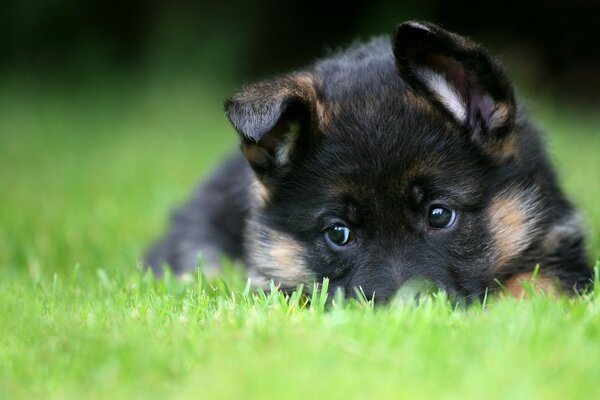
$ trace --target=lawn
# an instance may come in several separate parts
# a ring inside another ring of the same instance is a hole
[[[235,267],[210,283],[199,274],[187,283],[168,278],[157,281],[140,271],[140,252],[164,228],[169,209],[184,198],[194,183],[224,154],[235,149],[236,137],[222,114],[222,100],[231,89],[192,80],[109,80],[81,86],[43,85],[12,81],[0,86],[0,245],[0,391],[2,398],[197,398],[307,398],[413,398],[600,398],[600,289],[584,298],[553,300],[537,294],[531,300],[491,299],[487,304],[455,309],[441,293],[420,303],[402,302],[375,308],[365,302],[336,300],[327,311],[322,296],[308,304],[298,295],[288,299],[276,291],[268,295],[251,291]],[[550,149],[565,188],[581,208],[588,223],[590,261],[600,257],[600,115],[547,101],[530,104],[531,112],[547,130]]]

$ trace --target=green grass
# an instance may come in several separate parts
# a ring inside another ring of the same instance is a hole
[[[600,291],[583,298],[553,300],[538,294],[528,301],[492,299],[485,309],[480,305],[456,309],[440,294],[418,304],[397,302],[387,307],[339,300],[326,312],[321,297],[307,305],[302,297],[248,292],[245,280],[235,271],[224,274],[223,280],[180,282],[169,277],[158,282],[140,271],[138,259],[145,245],[163,229],[169,208],[184,198],[198,178],[224,154],[235,148],[236,137],[220,111],[224,91],[199,82],[148,84],[141,81],[128,84],[111,83],[70,90],[11,83],[0,92],[0,392],[4,398],[100,398],[193,397],[376,398],[418,397],[473,398],[600,398]],[[531,110],[549,133],[549,144],[565,188],[585,214],[590,231],[589,250],[593,260],[600,256],[600,117],[547,104]]]

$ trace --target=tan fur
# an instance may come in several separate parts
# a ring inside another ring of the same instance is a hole
[[[306,72],[298,73],[290,75],[290,79],[294,82],[294,86],[311,100],[313,100],[316,96],[315,76]]]
[[[481,146],[483,152],[492,157],[501,160],[502,162],[511,157],[519,158],[519,148],[518,137],[514,132],[510,132],[504,137],[500,139],[486,145]]]
[[[269,287],[270,280],[263,277],[271,277],[275,284],[290,288],[310,281],[311,275],[305,261],[305,250],[302,245],[286,234],[274,230],[254,222],[250,222],[246,234],[250,236],[249,241],[254,244],[249,255],[251,267],[251,274],[255,285],[261,287]]]
[[[529,245],[536,235],[536,230],[538,214],[536,209],[538,196],[535,190],[524,190],[514,189],[498,196],[493,200],[488,210],[488,221],[492,235],[495,262],[493,267],[497,270],[501,269],[507,262],[521,254]]]
[[[330,101],[325,102],[320,100],[317,103],[317,114],[318,124],[322,132],[330,128],[336,116],[339,113],[340,107],[339,103]]]
[[[313,107],[316,118],[316,125],[322,131],[326,131],[331,126],[332,122],[339,111],[340,106],[337,102],[329,101],[324,101],[317,95],[317,87],[319,83],[316,76],[309,73],[303,73],[301,74],[292,75],[291,78],[297,88]]]
[[[253,176],[252,188],[252,192],[255,197],[257,206],[262,207],[269,203],[271,196],[271,192],[267,188],[260,180]]]
[[[402,171],[402,183],[405,188],[410,183],[416,178],[426,176],[435,176],[440,175],[440,166],[438,160],[422,160],[417,160],[410,164],[406,170]]]
[[[301,97],[305,99],[309,105],[313,108],[313,112],[318,112],[318,105],[319,101],[316,89],[317,82],[316,77],[312,74],[304,72],[290,75],[289,78],[291,93],[290,93]]]
[[[560,284],[554,279],[540,275],[536,276],[535,280],[533,280],[533,272],[524,272],[515,275],[502,284],[506,291],[514,297],[520,299],[528,297],[527,290],[523,287],[529,282],[533,282],[533,291],[540,292],[555,297],[559,296],[560,288]]]
[[[489,124],[492,129],[499,127],[506,123],[509,117],[511,110],[508,105],[504,103],[498,102],[494,111],[491,117]]]
[[[415,92],[411,90],[407,90],[404,92],[404,96],[407,102],[421,111],[428,114],[432,114],[436,112],[436,111],[430,100],[422,95]]]
[[[497,150],[496,154],[504,158],[514,157],[518,158],[519,154],[519,148],[518,137],[514,132],[510,132],[500,143]]]
[[[253,143],[242,143],[242,152],[246,158],[250,163],[260,165],[265,163],[269,156],[267,152],[259,146]]]

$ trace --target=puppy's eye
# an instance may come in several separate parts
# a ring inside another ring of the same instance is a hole
[[[324,235],[326,240],[331,246],[335,247],[339,247],[346,246],[350,244],[354,241],[354,236],[349,228],[341,224],[337,224],[328,228],[324,231]]]
[[[428,222],[431,227],[437,229],[442,229],[451,227],[454,223],[456,219],[456,213],[455,211],[444,206],[438,205],[434,205],[430,207],[428,214]]]

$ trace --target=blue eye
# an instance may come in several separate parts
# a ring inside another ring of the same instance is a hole
[[[444,206],[438,205],[434,205],[430,207],[428,214],[428,222],[431,227],[437,229],[443,229],[451,227],[454,223],[456,219],[456,213],[455,211]]]
[[[350,244],[354,241],[354,236],[351,230],[347,227],[340,224],[338,224],[324,230],[324,235],[327,243],[334,247],[341,247],[346,246]]]

